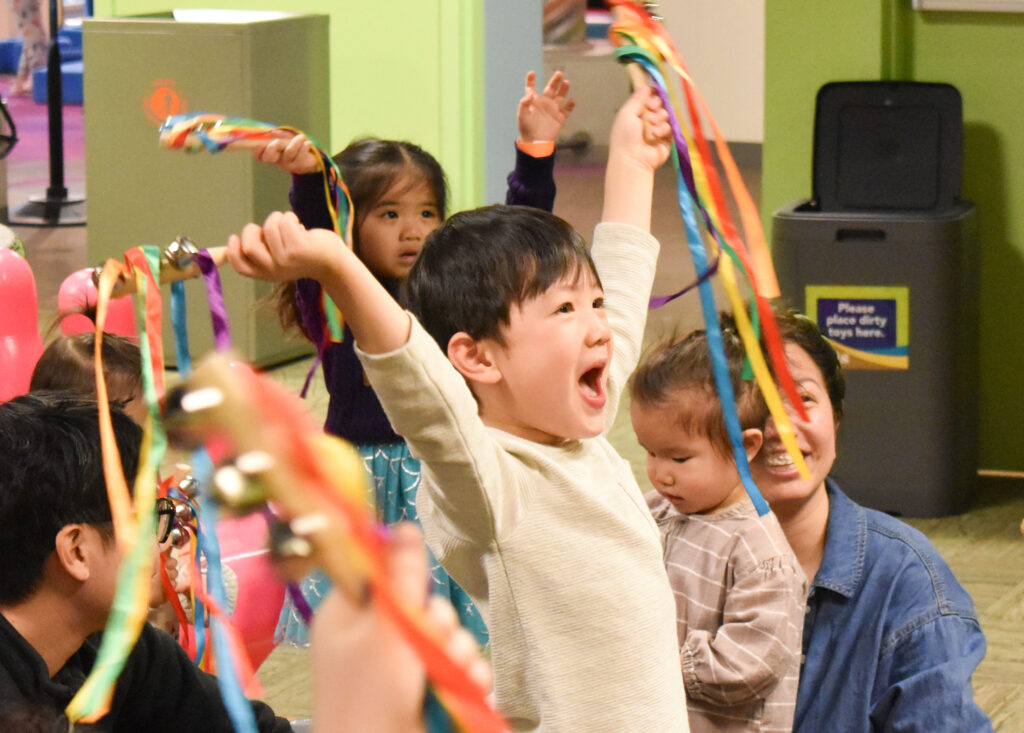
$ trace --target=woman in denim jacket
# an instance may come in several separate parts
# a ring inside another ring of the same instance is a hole
[[[811,320],[791,313],[777,314],[787,359],[808,417],[806,422],[791,414],[797,441],[812,478],[802,479],[781,443],[771,418],[766,425],[764,446],[752,463],[752,475],[775,513],[810,582],[803,636],[803,661],[793,730],[801,733],[881,731],[956,731],[963,733],[993,730],[989,719],[973,700],[971,675],[985,654],[986,643],[970,597],[925,535],[887,514],[858,506],[828,476],[836,457],[836,435],[842,414],[844,379],[837,355]]]

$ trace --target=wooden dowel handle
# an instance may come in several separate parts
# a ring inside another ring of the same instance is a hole
[[[198,263],[192,261],[181,267],[176,266],[168,261],[168,257],[164,256],[159,278],[160,284],[167,284],[173,282],[196,278],[202,274]],[[121,297],[136,292],[136,284],[133,277],[126,275],[122,275],[111,293],[112,297]],[[227,246],[208,248],[207,252],[216,266],[220,267],[227,259]],[[94,283],[98,281],[99,273],[98,267],[93,274]]]

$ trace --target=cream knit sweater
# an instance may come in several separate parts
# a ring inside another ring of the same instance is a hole
[[[423,480],[416,504],[428,544],[449,573],[475,599],[490,628],[497,704],[515,730],[583,733],[683,733],[688,727],[675,627],[675,607],[663,563],[659,534],[630,469],[604,436],[550,447],[483,426],[468,386],[415,318],[409,340],[400,350],[384,355],[358,354],[391,422],[423,464]],[[637,361],[659,243],[647,233],[625,225],[601,223],[595,232],[593,256],[603,283],[615,348],[608,389],[607,426],[611,426],[621,389]]]

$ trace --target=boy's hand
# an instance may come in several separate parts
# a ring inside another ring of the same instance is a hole
[[[653,193],[654,171],[666,161],[671,149],[671,129],[667,113],[655,91],[649,85],[638,86],[617,114],[611,130],[602,221],[626,223],[649,231]]]
[[[526,76],[524,97],[519,102],[517,118],[520,142],[530,143],[556,140],[565,122],[575,107],[575,101],[567,97],[570,85],[560,70],[554,73],[541,93],[537,92],[535,84],[536,77],[535,72],[529,71]]]
[[[248,223],[240,235],[230,235],[227,245],[227,257],[233,268],[244,276],[271,281],[286,281],[304,278],[319,279],[328,267],[332,257],[336,257],[339,251],[349,252],[340,237],[332,231],[321,229],[306,230],[293,213],[272,212],[267,218],[263,227]]]
[[[655,170],[666,161],[670,152],[672,133],[668,115],[659,96],[652,87],[646,85],[637,88],[619,110],[612,127],[609,146],[609,159],[616,155],[626,161],[635,163],[651,171]]]
[[[313,173],[320,170],[319,153],[306,136],[302,134],[296,134],[287,130],[274,130],[275,137],[268,142],[258,145],[251,150],[255,161],[273,165],[287,172],[299,175]]]
[[[271,281],[292,281],[304,278],[316,280],[344,314],[359,347],[368,354],[388,353],[408,342],[411,326],[410,317],[364,264],[335,232],[325,229],[305,229],[293,213],[274,212],[268,216],[263,226],[247,224],[240,235],[231,235],[227,244],[227,258],[234,269],[244,276]]]

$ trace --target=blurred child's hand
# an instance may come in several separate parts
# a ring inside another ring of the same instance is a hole
[[[619,110],[612,126],[609,147],[609,160],[616,156],[639,165],[651,171],[655,170],[667,160],[670,150],[672,133],[667,112],[664,108],[661,99],[652,87],[645,85],[637,88]]]
[[[321,229],[306,230],[293,213],[272,212],[267,218],[263,226],[248,223],[240,235],[230,235],[227,246],[227,257],[234,269],[244,276],[271,281],[286,281],[304,278],[318,279],[340,249],[349,252],[340,237],[332,231]]]
[[[373,602],[359,607],[335,589],[325,599],[317,611],[311,629],[315,720],[320,731],[374,730],[379,732],[416,730],[422,723],[422,704],[425,691],[425,678],[422,664],[399,630]],[[446,650],[456,663],[469,669],[471,675],[485,690],[491,687],[490,667],[481,659],[473,637],[460,627],[452,607],[439,596],[427,603],[428,572],[423,541],[418,529],[409,522],[394,526],[388,550],[387,566],[398,596],[411,607],[427,607],[427,614],[444,641]]]
[[[169,545],[159,547],[154,562],[154,571],[151,577],[149,599],[149,608],[156,608],[168,601],[162,584],[159,565],[161,553],[164,557],[164,563],[168,577],[172,586],[176,586],[178,577],[178,562],[173,556]]]
[[[556,71],[549,80],[543,91],[538,93],[535,86],[536,74],[530,70],[526,76],[524,97],[519,102],[517,118],[520,141],[527,143],[550,141],[556,140],[565,122],[575,107],[575,101],[567,97],[569,90],[569,82],[565,80],[561,71]]]
[[[287,172],[298,175],[312,173],[320,170],[321,165],[318,152],[306,136],[302,134],[296,134],[287,130],[275,130],[275,137],[268,142],[257,146],[252,149],[253,157],[256,161],[273,165]]]

